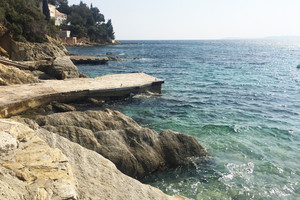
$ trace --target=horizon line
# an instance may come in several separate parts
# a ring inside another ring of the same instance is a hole
[[[300,35],[298,36],[274,36],[256,37],[232,37],[216,38],[206,39],[208,38],[196,39],[115,39],[118,41],[124,40],[139,41],[193,41],[208,40],[206,41],[213,40],[259,40],[263,39],[268,40],[266,39],[273,40],[279,39],[277,40],[284,39],[300,39]]]

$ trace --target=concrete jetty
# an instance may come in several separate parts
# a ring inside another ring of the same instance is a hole
[[[70,58],[75,65],[86,64],[105,64],[110,60],[106,57],[101,57],[85,56],[70,56]]]
[[[164,82],[164,81],[148,75],[144,73],[133,73],[129,74],[121,74],[109,75],[93,78],[80,78],[61,80],[47,80],[40,83],[5,86],[0,86],[0,118],[20,113],[27,110],[53,101],[66,102],[74,101],[91,97],[102,99],[112,99],[128,97],[131,94],[135,94],[142,93],[146,91],[161,93],[161,86]]]

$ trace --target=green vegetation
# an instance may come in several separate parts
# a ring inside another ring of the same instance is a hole
[[[46,41],[45,35],[47,34],[53,37],[57,35],[59,29],[70,30],[72,36],[79,38],[89,38],[91,42],[95,42],[100,43],[109,42],[115,38],[112,24],[110,19],[105,24],[105,19],[103,14],[101,14],[98,8],[92,6],[88,7],[85,3],[82,2],[78,5],[69,6],[67,0],[48,0],[48,2],[56,6],[59,11],[68,15],[67,22],[59,27],[54,27],[54,20],[50,18],[50,13],[47,4],[47,0],[42,0],[44,4],[42,8],[43,14],[39,8],[39,0],[0,0],[0,23],[4,24],[4,26],[8,28],[16,41],[42,42]]]
[[[46,20],[46,16],[42,14],[38,8],[39,4],[39,0],[0,0],[0,23],[4,24],[11,32],[13,36],[16,41],[24,41],[25,39],[31,42],[43,42],[46,40],[45,36],[48,32],[47,27],[52,26]]]
[[[57,0],[56,4],[59,11],[63,12],[68,14],[68,19],[66,23],[61,28],[71,30],[71,35],[80,38],[86,37],[90,38],[91,42],[103,43],[104,42],[109,42],[115,38],[112,24],[110,19],[105,24],[105,19],[103,14],[101,14],[98,8],[92,6],[88,7],[85,3],[82,2],[78,5],[74,5],[70,7],[66,6],[67,0]],[[71,25],[66,25],[69,23]]]

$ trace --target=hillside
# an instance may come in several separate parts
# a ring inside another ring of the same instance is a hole
[[[66,30],[71,31],[70,37],[73,37],[94,43],[101,43],[105,44],[110,43],[115,39],[111,20],[105,21],[104,15],[100,13],[99,8],[91,6],[89,7],[81,1],[79,5],[68,6],[68,0],[1,0],[0,5],[0,23],[4,25],[8,30],[9,33],[15,41],[22,42],[28,41],[29,42],[39,42],[39,43],[47,41],[46,35],[56,38],[59,38],[59,30]],[[54,16],[50,16],[49,5],[54,4],[58,12],[68,17],[57,26]]]

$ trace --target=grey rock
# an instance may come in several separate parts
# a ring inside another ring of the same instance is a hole
[[[51,76],[53,76],[58,79],[61,80],[68,78],[78,78],[80,74],[79,73],[77,68],[70,59],[70,57],[66,56],[62,56],[64,57],[58,57],[54,60],[52,68],[49,69],[49,73],[47,73]]]
[[[6,132],[0,132],[1,137],[0,144],[0,155],[9,153],[9,151],[11,151],[17,148],[17,140],[12,136],[8,133]]]
[[[151,129],[141,127],[132,119],[117,111],[112,111],[107,109],[104,111],[94,111],[57,113],[46,116],[38,116],[34,119],[40,126],[52,132],[54,132],[75,142],[87,148],[95,151],[112,161],[116,165],[119,170],[128,175],[135,178],[140,178],[152,172],[168,167],[175,167],[181,165],[187,165],[192,164],[196,161],[200,162],[209,155],[203,146],[194,138],[190,136],[169,130],[165,130],[159,134]]]
[[[12,66],[4,65],[0,63],[0,86],[19,84],[34,83],[38,83],[39,81],[38,79],[31,74]]]
[[[0,119],[0,141],[6,141],[5,147],[8,145],[14,148],[9,148],[10,154],[1,154],[0,159],[0,199],[32,199],[41,200],[52,199],[56,200],[71,199],[78,199],[78,189],[76,180],[74,178],[71,166],[65,155],[64,156],[60,150],[54,148],[50,148],[46,142],[38,137],[34,131],[27,126],[11,120],[4,120]],[[15,146],[17,142],[19,146]]]
[[[40,129],[36,131],[37,135],[47,142],[52,148],[59,148],[67,158],[72,167],[73,174],[78,183],[78,198],[82,200],[102,200],[106,199],[133,200],[155,200],[159,199],[168,200],[186,200],[187,198],[180,196],[168,196],[158,189],[144,184],[121,173],[112,162],[95,152],[87,149],[77,144],[72,142],[65,138],[44,129]]]

